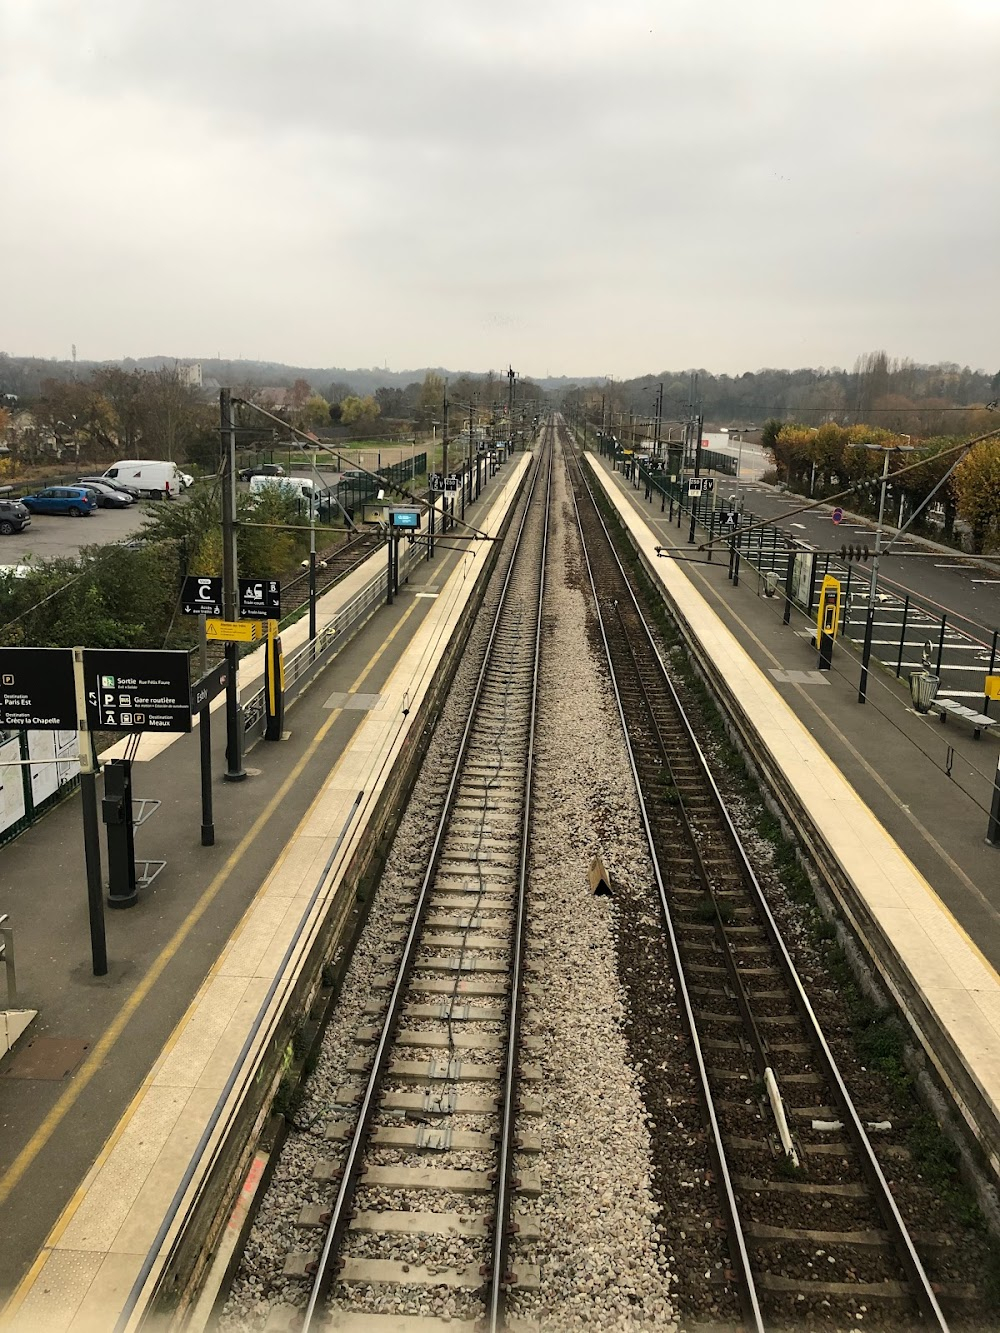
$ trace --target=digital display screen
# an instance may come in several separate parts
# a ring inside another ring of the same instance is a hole
[[[391,527],[400,529],[417,530],[420,526],[420,510],[403,510],[391,509],[389,513]]]

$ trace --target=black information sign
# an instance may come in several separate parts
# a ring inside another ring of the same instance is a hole
[[[76,730],[78,725],[74,681],[72,648],[0,648],[0,727],[9,729]]]
[[[444,489],[444,479],[442,475],[435,473],[430,473],[427,478],[429,492],[442,492]]]
[[[228,661],[223,661],[211,670],[191,687],[191,706],[192,712],[198,713],[204,708],[219,694],[226,688],[229,674],[229,665]]]
[[[223,615],[223,581],[221,577],[211,576],[187,576],[184,580],[181,597],[181,608],[184,615],[204,615],[220,619]]]
[[[444,478],[444,489],[446,493],[457,493],[460,489],[460,479],[457,473]]]
[[[239,618],[244,619],[279,619],[281,614],[280,581],[271,579],[239,579]]]
[[[188,653],[182,651],[87,649],[84,656],[88,725],[94,730],[190,732],[191,728],[191,691]]]

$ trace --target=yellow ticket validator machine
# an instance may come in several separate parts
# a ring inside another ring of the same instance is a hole
[[[825,575],[821,586],[817,617],[817,627],[815,645],[819,650],[819,670],[830,670],[832,666],[833,645],[839,629],[841,609],[841,583],[830,575]]]

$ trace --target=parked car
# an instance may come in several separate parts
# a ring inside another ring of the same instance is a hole
[[[79,483],[94,496],[97,506],[103,508],[129,508],[135,501],[131,496],[115,489],[105,483],[98,481],[88,481]]]
[[[32,513],[66,514],[74,517],[89,516],[97,506],[95,501],[85,487],[50,487],[36,494],[23,497],[21,503]]]
[[[0,499],[0,534],[9,535],[16,532],[21,532],[31,524],[31,514],[24,504],[14,500]]]
[[[133,501],[138,501],[140,494],[138,489],[106,476],[89,476],[77,478],[77,484],[87,486],[99,485],[109,487]]]
[[[281,477],[285,475],[285,471],[283,465],[272,463],[265,463],[241,469],[238,473],[238,480],[249,483],[255,476],[264,476]]]

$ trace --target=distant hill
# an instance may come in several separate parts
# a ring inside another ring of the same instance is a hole
[[[429,372],[450,380],[463,375],[482,376],[489,370],[456,370],[438,366],[396,371],[388,368],[360,368],[300,366],[257,360],[233,360],[194,356],[180,357],[164,355],[99,362],[87,360],[78,361],[25,357],[0,353],[0,390],[30,397],[37,395],[42,379],[69,379],[75,374],[83,378],[100,365],[115,365],[127,370],[139,368],[153,370],[194,362],[201,365],[203,378],[218,385],[237,386],[249,384],[288,387],[298,378],[304,379],[321,394],[332,384],[348,386],[351,391],[361,395],[372,394],[379,388],[403,388],[415,382],[421,382]],[[603,383],[603,376],[567,377],[538,377],[522,374],[544,389],[558,391],[570,385],[589,386]],[[493,370],[501,379],[506,375],[506,367]]]

